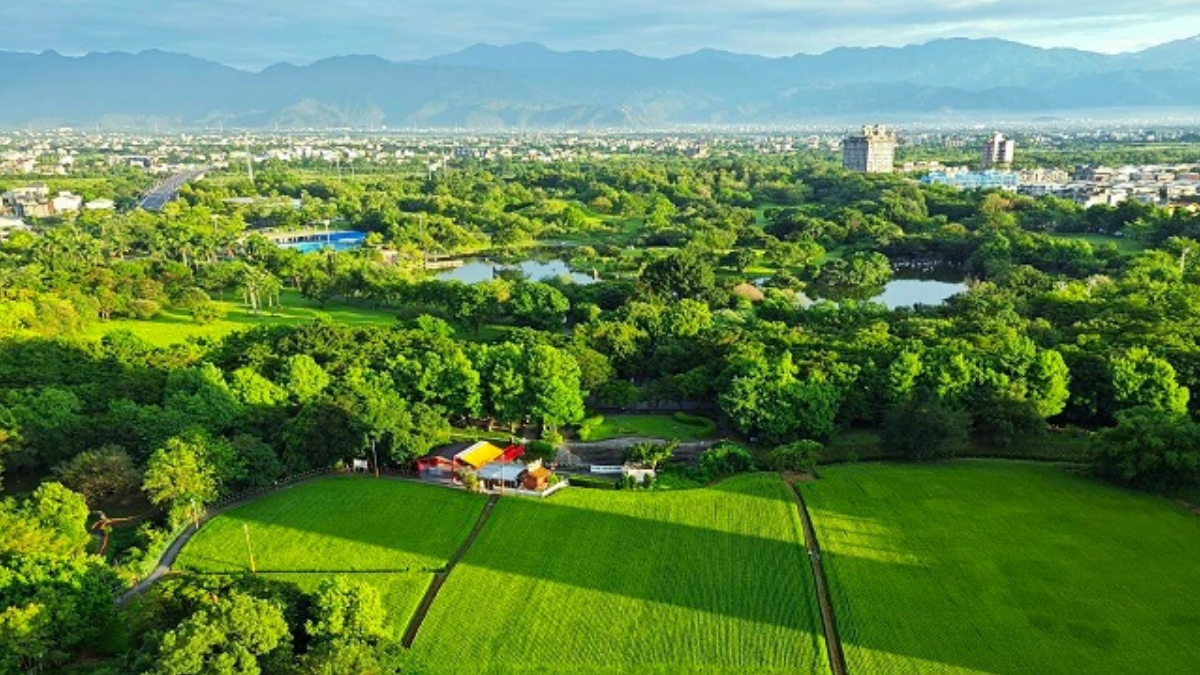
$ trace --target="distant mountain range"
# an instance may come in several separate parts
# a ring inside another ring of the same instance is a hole
[[[0,52],[0,126],[102,126],[108,128],[273,128],[451,128],[489,130],[516,128],[658,128],[687,125],[780,125],[833,120],[873,121],[933,114],[971,116],[1054,114],[1070,110],[1200,108],[1200,37],[1196,37],[1129,54],[1109,55],[1066,49],[1043,49],[1001,40],[950,39],[899,48],[838,48],[823,54],[773,58],[707,50],[663,60],[620,51],[559,52],[531,43],[500,47],[483,45],[422,61],[393,62],[374,56],[342,56],[300,66],[283,63],[253,73],[189,56],[158,51],[66,57],[51,51],[38,54]]]

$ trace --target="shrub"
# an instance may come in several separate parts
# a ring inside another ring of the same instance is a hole
[[[193,319],[197,324],[204,325],[210,324],[224,318],[224,310],[217,303],[209,301],[204,301],[194,305],[191,310],[191,314]]]
[[[771,453],[770,459],[774,469],[781,471],[796,471],[813,472],[823,447],[819,442],[808,440],[801,440],[777,448]]]
[[[578,430],[578,437],[583,441],[588,441],[593,440],[595,432],[603,423],[605,418],[601,415],[585,418],[579,425]]]
[[[162,313],[162,307],[159,303],[152,300],[137,299],[132,301],[128,305],[128,310],[130,315],[135,318],[143,320],[150,320]]]
[[[699,459],[699,468],[709,479],[757,470],[754,457],[742,446],[728,442],[722,442],[702,453]]]
[[[472,493],[481,491],[481,484],[478,475],[472,471],[460,471],[458,477],[464,487]]]
[[[676,439],[663,444],[648,442],[642,442],[629,446],[623,454],[626,461],[649,466],[656,469],[660,463],[670,460],[678,443]]]
[[[557,455],[557,446],[554,444],[545,440],[535,440],[525,444],[525,458],[530,461],[540,459],[546,463],[555,462]]]
[[[681,411],[673,414],[672,417],[675,421],[700,430],[698,435],[704,436],[708,436],[716,432],[716,423],[712,420],[706,417],[695,415],[691,415]]]

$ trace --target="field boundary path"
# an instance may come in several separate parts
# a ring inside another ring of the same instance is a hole
[[[834,675],[847,675],[847,669],[841,642],[837,629],[833,605],[821,557],[819,543],[805,502],[796,484],[788,484],[801,517],[805,538],[805,543],[816,587],[824,635],[831,668]]]
[[[499,495],[491,495],[472,529],[459,547],[451,557],[443,570],[435,574],[434,578],[421,602],[412,617],[402,639],[402,647],[410,648],[415,640],[421,626],[440,590],[455,567],[467,553],[489,518],[491,513],[499,499]]]

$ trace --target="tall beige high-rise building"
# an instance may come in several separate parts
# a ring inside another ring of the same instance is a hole
[[[996,133],[986,142],[983,151],[983,160],[982,165],[984,170],[1000,166],[1012,165],[1015,157],[1015,141],[1008,139],[1001,133]]]
[[[883,126],[863,126],[861,134],[849,136],[843,142],[843,165],[846,170],[867,173],[890,173],[894,170],[895,156],[898,139],[895,131]]]

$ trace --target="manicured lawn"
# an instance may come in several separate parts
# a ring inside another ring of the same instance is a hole
[[[402,631],[436,572],[444,566],[475,523],[486,501],[483,497],[429,485],[358,476],[322,479],[290,488],[236,508],[208,522],[187,545],[176,562],[175,569],[205,572],[239,573],[249,570],[244,525],[249,527],[258,572],[313,590],[326,578],[342,573],[379,589],[395,631]]]
[[[294,289],[281,293],[281,306],[267,310],[255,315],[234,300],[217,302],[225,312],[224,318],[206,325],[197,324],[186,310],[168,309],[154,319],[149,321],[125,319],[93,323],[88,330],[88,336],[98,339],[111,331],[126,330],[155,345],[162,346],[183,342],[192,336],[218,338],[238,330],[264,325],[308,323],[322,316],[338,323],[353,325],[391,325],[397,323],[397,313],[392,310],[378,310],[331,303],[323,311],[318,303],[303,298]]]
[[[598,416],[590,418],[580,425],[579,439],[586,441],[597,441],[623,437],[643,437],[685,441],[701,440],[712,436],[715,431],[715,423],[705,418],[695,418],[687,417],[680,419],[672,415],[648,415],[624,415]]]
[[[741,675],[765,673],[828,673],[828,667],[798,515],[785,483],[772,474],[739,477],[709,488],[676,492],[628,492],[569,489],[543,501],[507,498],[500,501],[473,547],[450,576],[416,638],[414,649],[430,673],[693,673]]]
[[[1058,466],[990,461],[965,461],[943,465],[847,465],[823,469],[823,479],[802,486],[817,527],[849,668],[852,673],[1038,675],[1178,673],[1195,672],[1200,652],[1200,519],[1166,499],[1126,491],[1077,476]]]

